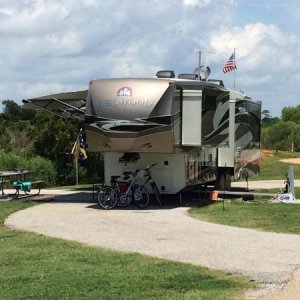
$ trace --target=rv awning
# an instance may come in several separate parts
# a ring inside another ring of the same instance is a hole
[[[74,117],[82,120],[84,119],[86,100],[87,94],[87,90],[83,90],[85,91],[69,92],[49,95],[30,99],[26,99],[22,100],[24,108],[33,109],[43,109],[60,116],[66,118]]]

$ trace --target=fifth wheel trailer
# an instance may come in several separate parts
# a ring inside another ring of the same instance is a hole
[[[89,152],[102,152],[104,156],[104,162],[105,184],[109,184],[111,176],[121,175],[125,171],[143,168],[154,163],[158,164],[152,169],[153,177],[162,193],[175,194],[187,187],[195,185],[213,185],[219,189],[226,189],[230,187],[231,178],[236,178],[243,174],[250,176],[259,174],[260,140],[260,119],[261,103],[253,101],[246,95],[226,88],[222,85],[207,81],[188,79],[184,76],[180,78],[123,78],[91,80],[87,91],[59,94],[41,97],[24,101],[28,107],[34,105],[61,115],[69,117],[75,116],[84,119],[88,148]]]

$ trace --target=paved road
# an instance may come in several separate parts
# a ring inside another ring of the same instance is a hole
[[[237,228],[200,221],[187,216],[187,208],[183,207],[164,209],[137,210],[133,209],[104,211],[100,209],[94,203],[66,203],[48,202],[13,214],[5,222],[9,227],[36,232],[50,236],[77,241],[116,250],[136,252],[158,257],[189,263],[246,275],[261,283],[272,283],[281,284],[292,278],[293,273],[300,264],[300,235],[289,235],[261,232],[254,230]]]

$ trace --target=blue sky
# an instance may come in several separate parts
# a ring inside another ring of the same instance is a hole
[[[299,9],[299,4],[295,1],[263,0],[241,0],[236,2],[235,14],[233,18],[233,24],[240,26],[243,26],[250,23],[262,22],[266,24],[275,24],[281,29],[289,31],[293,31],[295,26],[299,25],[299,20],[296,18],[300,16],[294,13],[293,8]]]
[[[83,90],[87,88],[89,79],[119,77],[152,77],[159,69],[174,69],[176,74],[192,72],[198,64],[197,52],[186,50],[196,48],[213,52],[209,53],[202,52],[202,64],[209,65],[212,71],[211,78],[222,79],[227,87],[233,88],[233,72],[223,74],[222,68],[236,47],[236,89],[243,91],[254,99],[262,101],[263,109],[269,109],[273,116],[280,116],[283,106],[295,106],[299,104],[298,87],[300,83],[300,3],[296,0],[279,1],[275,0],[110,0],[12,0],[8,1],[0,0],[0,69],[0,100],[11,99],[21,103],[22,98],[29,98],[59,92]]]

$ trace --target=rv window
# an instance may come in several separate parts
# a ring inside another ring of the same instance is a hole
[[[142,132],[142,131],[157,127],[157,125],[122,125],[118,126],[115,126],[110,128],[110,131],[114,131],[131,132]]]

